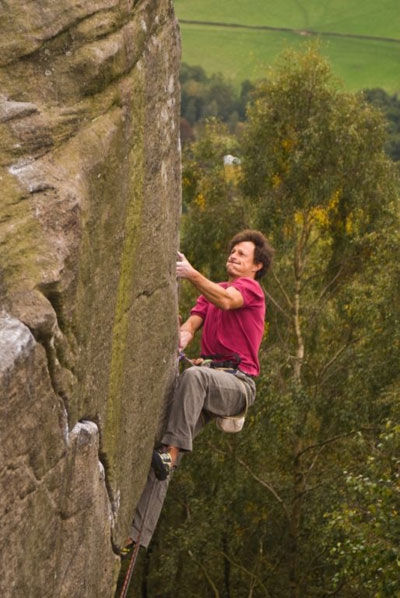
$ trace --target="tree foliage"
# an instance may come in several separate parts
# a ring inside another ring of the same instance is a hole
[[[183,176],[184,213],[182,227],[182,247],[196,267],[215,280],[223,276],[225,242],[243,225],[262,229],[276,248],[275,268],[264,284],[268,307],[265,341],[261,350],[262,373],[257,383],[257,400],[247,419],[245,430],[238,436],[223,435],[210,424],[196,441],[195,452],[186,458],[171,485],[161,525],[147,562],[143,595],[243,598],[263,596],[296,598],[336,595],[346,598],[378,598],[399,593],[399,529],[396,516],[399,508],[399,419],[400,271],[398,172],[385,153],[386,124],[382,114],[361,96],[344,93],[314,45],[303,54],[286,52],[277,67],[257,86],[241,138],[234,138],[215,121],[204,128],[200,138],[185,149]],[[239,157],[241,163],[227,171],[222,158],[228,153]]]
[[[201,67],[193,66],[183,63],[181,67],[180,79],[181,87],[181,116],[192,126],[212,116],[229,125],[232,131],[238,122],[244,120],[247,101],[254,86],[248,79],[242,83],[240,93],[236,90],[230,82],[225,79],[221,73],[212,74],[209,78]]]
[[[364,90],[364,96],[366,100],[379,109],[385,116],[387,122],[388,134],[388,139],[385,146],[387,153],[393,160],[398,161],[400,160],[400,100],[396,94],[390,95],[382,89],[378,88]]]
[[[187,146],[184,150],[182,179],[183,191],[182,249],[198,268],[213,279],[224,277],[225,251],[233,230],[238,230],[245,226],[245,216],[244,207],[239,197],[237,183],[240,170],[239,165],[224,163],[224,157],[234,155],[238,150],[238,143],[235,137],[229,135],[226,126],[211,118],[205,126],[204,132],[197,141]]]
[[[400,426],[388,421],[384,430],[378,437],[365,462],[355,471],[345,471],[345,483],[342,488],[342,500],[335,511],[326,515],[329,527],[336,540],[330,550],[330,556],[337,568],[334,580],[336,587],[348,586],[355,595],[372,595],[378,598],[397,596],[399,589],[400,555]]]
[[[208,118],[213,117],[227,124],[231,133],[237,132],[238,126],[246,120],[246,110],[257,84],[248,80],[243,81],[239,91],[220,73],[208,76],[201,66],[193,66],[183,63],[181,67],[180,79],[181,87],[181,114],[182,118],[181,135],[183,143],[193,140],[195,136],[194,128]],[[367,89],[362,92],[366,101],[379,109],[385,118],[387,131],[387,140],[385,144],[385,149],[388,155],[395,161],[400,160],[400,101],[397,94],[389,95],[385,90],[378,88]]]
[[[248,124],[243,144],[243,185],[254,225],[264,230],[275,245],[279,256],[268,290],[273,304],[270,339],[271,349],[268,362],[272,370],[266,380],[274,390],[284,416],[274,416],[280,451],[275,458],[291,476],[285,483],[291,500],[285,501],[288,536],[286,555],[289,595],[294,597],[328,591],[331,583],[329,566],[324,567],[320,556],[329,550],[330,540],[324,532],[323,511],[338,500],[343,463],[342,454],[351,460],[360,456],[357,434],[371,440],[393,407],[394,401],[389,399],[391,387],[399,382],[393,359],[379,373],[374,364],[375,358],[382,364],[376,341],[379,328],[394,336],[386,313],[383,318],[380,307],[387,306],[394,285],[398,290],[398,272],[391,281],[380,272],[379,266],[393,267],[393,256],[388,247],[398,237],[397,174],[384,152],[385,124],[380,114],[359,97],[342,93],[334,80],[328,65],[313,47],[302,56],[287,52],[276,72],[258,88],[256,98],[248,113]],[[365,382],[371,381],[369,367],[376,375],[374,392]],[[309,563],[318,564],[318,578],[314,576]],[[386,402],[385,409],[378,406],[384,395]],[[397,309],[391,324],[398,323]],[[311,544],[307,536],[311,534],[316,538]],[[330,491],[321,497],[320,488]]]

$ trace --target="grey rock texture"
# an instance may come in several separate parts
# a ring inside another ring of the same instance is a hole
[[[2,3],[0,42],[0,520],[1,575],[0,592],[1,597],[113,597],[120,564],[112,548],[122,545],[147,476],[152,448],[175,373],[177,334],[177,307],[175,270],[180,202],[179,95],[178,75],[180,56],[179,32],[170,0],[70,0],[25,2]]]

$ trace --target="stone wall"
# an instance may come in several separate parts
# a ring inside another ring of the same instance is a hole
[[[122,544],[147,474],[161,410],[174,379],[177,336],[177,312],[175,270],[180,202],[179,101],[178,75],[180,54],[179,35],[171,0],[17,0],[2,3],[0,41],[0,546],[2,562],[1,597],[113,597],[120,563],[112,548]]]

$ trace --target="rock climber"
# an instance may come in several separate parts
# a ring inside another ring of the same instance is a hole
[[[265,297],[259,281],[267,272],[271,266],[274,250],[262,233],[256,230],[246,229],[236,234],[230,241],[226,265],[227,282],[213,283],[193,267],[182,253],[178,254],[176,269],[177,277],[188,280],[199,291],[200,295],[188,318],[180,327],[179,349],[181,354],[201,328],[201,358],[193,361],[194,365],[184,370],[179,378],[172,402],[164,434],[159,447],[153,453],[152,466],[147,483],[137,507],[129,538],[122,552],[124,557],[136,542],[145,547],[149,544],[158,520],[171,474],[183,453],[191,452],[193,445],[193,440],[206,423],[216,418],[228,418],[242,413],[254,403],[256,391],[255,379],[259,373],[259,363],[258,354],[264,331],[265,311]]]

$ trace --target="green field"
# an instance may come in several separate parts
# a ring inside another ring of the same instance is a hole
[[[301,2],[293,0],[218,0],[175,0],[175,10],[180,21],[183,51],[182,60],[192,65],[201,65],[209,75],[220,71],[237,86],[245,79],[257,79],[265,75],[267,69],[284,48],[302,46],[307,40],[319,38],[321,42],[321,52],[329,58],[335,75],[343,81],[346,88],[352,91],[370,87],[381,87],[392,93],[400,92],[400,0],[305,0]],[[185,21],[203,21],[208,24],[193,24]],[[264,30],[253,27],[271,27]],[[220,23],[225,25],[213,25],[209,23]],[[239,24],[244,27],[232,27]]]

